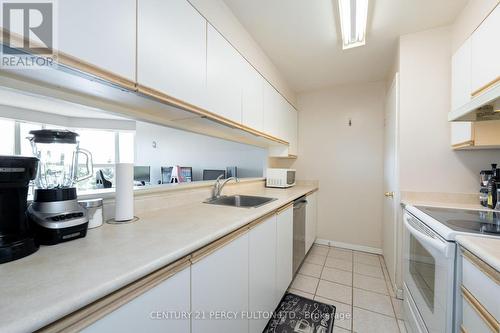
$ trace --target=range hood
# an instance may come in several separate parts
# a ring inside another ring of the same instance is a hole
[[[458,109],[451,111],[448,115],[448,121],[470,121],[474,122],[477,121],[500,120],[500,82],[485,92],[472,99],[467,103]]]

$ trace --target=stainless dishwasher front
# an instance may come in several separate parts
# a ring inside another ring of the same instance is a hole
[[[293,273],[295,274],[300,266],[305,256],[305,232],[306,210],[307,201],[305,195],[295,200],[293,204]]]

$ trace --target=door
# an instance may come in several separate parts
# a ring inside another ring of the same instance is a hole
[[[293,274],[292,270],[293,268],[293,206],[291,206],[277,214],[277,262],[276,266],[277,270],[276,275],[276,286],[275,305],[277,305],[287,289],[292,280]]]
[[[392,283],[395,283],[398,266],[402,259],[398,257],[401,235],[401,230],[398,231],[398,225],[397,221],[399,209],[398,158],[398,134],[399,112],[399,73],[396,73],[386,98],[385,113],[384,161],[384,190],[385,194],[383,204],[383,254]]]
[[[185,0],[138,0],[138,48],[137,79],[139,84],[151,88],[178,99],[202,107],[206,107],[206,20]]]
[[[86,333],[115,332],[149,332],[154,333],[169,332],[190,333],[190,321],[188,317],[181,318],[176,316],[190,311],[190,268],[187,267],[128,303],[125,304],[96,322],[81,331]],[[174,316],[169,318],[169,315]]]
[[[248,332],[248,318],[242,318],[242,314],[248,313],[249,297],[249,241],[248,232],[195,263],[191,267],[191,297],[193,317],[191,331],[193,333]]]
[[[422,319],[426,329],[430,333],[451,333],[453,326],[453,317],[454,279],[455,243],[444,240],[431,229],[410,214],[405,212],[403,217],[405,229],[404,234],[404,283],[410,294],[404,297],[411,297]]]
[[[58,35],[59,50],[78,59],[135,82],[136,52],[136,0],[117,1],[113,0],[65,0],[57,2],[59,24]]]
[[[276,216],[274,215],[254,228],[250,230],[249,235],[249,312],[257,314],[263,312],[271,313],[276,308],[275,299],[276,253]],[[262,316],[249,320],[249,328],[251,333],[261,333],[264,329],[269,319],[268,317]]]

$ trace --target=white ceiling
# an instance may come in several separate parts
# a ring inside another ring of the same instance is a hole
[[[224,0],[239,20],[271,59],[291,86],[297,93],[337,84],[380,80],[385,78],[396,55],[397,38],[401,35],[451,24],[468,0],[370,0],[369,17],[366,46],[343,51],[341,45],[336,0]]]

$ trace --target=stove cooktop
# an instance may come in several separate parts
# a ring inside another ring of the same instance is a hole
[[[480,211],[442,208],[432,207],[416,206],[416,208],[440,222],[449,228],[456,231],[461,232],[490,235],[495,235],[500,236],[500,212],[488,211]]]

